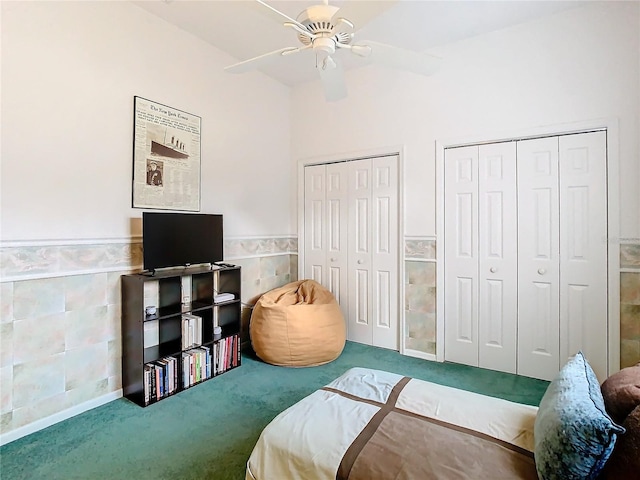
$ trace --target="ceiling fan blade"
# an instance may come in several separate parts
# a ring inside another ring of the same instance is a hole
[[[299,27],[297,23],[285,22],[283,25],[287,27],[293,28],[295,30],[299,33],[311,39],[312,40],[318,36],[314,34],[305,29],[304,30]]]
[[[350,21],[344,18],[340,17],[331,20],[334,24],[334,25],[329,34],[329,37],[333,37],[337,34],[344,33],[351,33],[354,29],[354,25]]]
[[[441,63],[441,58],[434,56],[372,41],[363,41],[364,45],[353,45],[352,52],[356,46],[357,48],[369,46],[371,51],[367,58],[373,63],[377,63],[394,68],[405,70],[424,75],[431,75],[438,69]]]
[[[295,25],[304,31],[308,31],[307,27],[301,23],[282,12],[278,10],[262,0],[257,0],[252,4],[259,8],[261,13],[266,14],[274,20],[280,23],[286,22],[291,23]]]
[[[348,44],[336,43],[336,49],[345,49],[349,50],[354,54],[361,57],[367,57],[371,54],[372,48],[368,45],[352,45]]]
[[[262,55],[225,67],[224,70],[230,73],[243,73],[260,68],[261,67],[269,64],[275,61],[280,57],[306,49],[305,47],[288,47],[266,53]]]
[[[325,97],[327,101],[335,101],[343,99],[347,96],[347,90],[342,67],[336,63],[334,67],[325,69],[319,68],[318,69],[325,93]]]
[[[398,0],[363,1],[361,0],[350,0],[345,2],[333,16],[332,21],[334,25],[338,18],[344,18],[353,24],[355,30],[359,30],[370,21],[398,3]]]

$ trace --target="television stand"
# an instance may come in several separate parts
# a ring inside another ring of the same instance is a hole
[[[200,264],[188,268],[158,269],[136,274],[121,276],[122,300],[122,388],[125,397],[143,407],[151,404],[240,366],[241,292],[241,266],[228,267]],[[157,306],[156,314],[146,315],[145,308],[151,305]],[[219,292],[231,294],[221,298],[215,299]]]
[[[235,265],[223,262],[215,262],[213,265],[220,267],[235,268]]]

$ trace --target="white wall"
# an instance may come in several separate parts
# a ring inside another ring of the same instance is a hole
[[[296,160],[401,144],[405,146],[405,235],[434,235],[436,226],[435,187],[435,142],[486,134],[486,139],[494,139],[501,134],[544,126],[611,117],[619,118],[620,137],[619,154],[620,169],[621,237],[640,238],[640,133],[640,2],[607,2],[595,4],[587,2],[583,7],[570,9],[554,16],[502,30],[436,49],[431,52],[444,58],[441,70],[430,78],[373,66],[347,73],[348,99],[333,103],[324,103],[319,84],[313,83],[295,88],[292,95],[292,158]]]
[[[138,95],[202,117],[202,213],[224,213],[226,236],[277,235],[294,233],[290,220],[290,152],[289,89],[261,74],[232,76],[221,69],[235,60],[193,36],[153,16],[129,2],[2,2],[2,59],[1,240],[19,240],[120,238],[140,234],[141,209],[131,209],[133,97]]]

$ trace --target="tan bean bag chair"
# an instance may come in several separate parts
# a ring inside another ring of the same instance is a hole
[[[250,335],[252,346],[258,357],[269,364],[294,367],[315,366],[331,362],[339,356],[344,348],[346,337],[346,329],[344,319],[338,303],[332,293],[313,280],[301,280],[270,291],[261,296],[253,310],[250,323]]]

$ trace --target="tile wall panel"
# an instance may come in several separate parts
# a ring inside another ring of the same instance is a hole
[[[12,365],[14,360],[13,349],[14,327],[14,322],[9,323],[4,323],[0,324],[0,368]]]
[[[14,365],[13,372],[13,403],[14,409],[25,407],[33,403],[61,394],[65,393],[65,353],[59,353],[42,359],[32,360],[22,363]]]
[[[405,261],[405,348],[428,354],[436,354],[436,292],[435,263],[422,261]]]
[[[628,271],[621,273],[620,290],[620,334],[621,338],[620,353],[620,364],[621,368],[634,365],[640,362],[640,267],[637,272],[632,272]]]
[[[621,338],[620,353],[620,364],[622,368],[640,363],[640,244],[621,244],[620,249],[620,260],[621,268],[625,270],[621,273],[620,284],[620,334]]]
[[[77,275],[66,277],[64,281],[65,301],[65,312],[84,309],[94,306],[102,306],[107,305],[107,273],[96,273],[98,274]]]
[[[76,389],[81,389],[85,385],[89,385],[108,378],[108,343],[104,342],[84,345],[80,347],[67,350],[65,356],[65,390],[66,392]]]
[[[633,268],[640,269],[640,244],[621,244],[620,247],[620,262],[621,268]]]
[[[0,323],[2,324],[9,323],[13,322],[14,318],[13,309],[14,289],[14,285],[12,281],[7,283],[0,283]]]
[[[0,433],[5,434],[62,411],[119,391],[122,387],[121,300],[121,275],[142,270],[142,246],[139,239],[127,242],[92,242],[79,245],[60,242],[50,245],[0,247]],[[252,305],[262,293],[288,282],[297,275],[297,240],[292,237],[233,239],[225,241],[226,261],[243,265],[242,280],[243,298],[247,329]]]
[[[405,289],[404,307],[405,327],[403,332],[405,349],[426,354],[435,355],[436,351],[436,265],[435,261],[436,249],[434,238],[405,238],[404,253],[405,259],[404,263],[405,271],[404,285]]]
[[[46,278],[40,279],[20,281],[14,283],[13,296],[13,311],[14,319],[18,320],[31,319],[54,314],[65,312],[65,296],[64,281],[57,278]]]
[[[65,343],[66,325],[65,318],[65,313],[57,313],[59,314],[47,315],[13,322],[13,364],[17,365],[30,362],[43,360],[51,356],[64,353],[66,348]]]
[[[13,389],[11,388],[2,387],[0,390],[0,415],[9,414],[13,409],[12,395]],[[14,366],[10,365],[5,367],[0,368],[0,385],[9,386],[13,385],[13,367]]]

